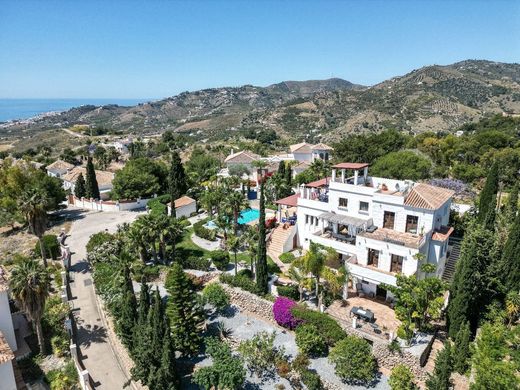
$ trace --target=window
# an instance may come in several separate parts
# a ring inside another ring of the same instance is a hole
[[[383,228],[393,229],[394,227],[395,213],[393,212],[385,211],[384,214]]]
[[[390,272],[396,273],[400,273],[402,272],[403,258],[404,257],[392,254],[391,257],[391,265]]]
[[[315,217],[315,226],[319,226],[318,225],[319,220],[318,217]]]
[[[369,248],[368,251],[368,260],[367,264],[376,267],[378,267],[379,253],[379,251],[374,249]]]
[[[348,206],[348,199],[346,198],[339,198],[339,207],[347,208]]]
[[[308,224],[309,222],[309,215],[305,215],[305,224]]]
[[[411,215],[407,215],[406,224],[406,232],[410,233],[417,234],[418,221],[418,217],[416,216]]]
[[[362,212],[368,212],[369,208],[369,204],[368,202],[360,201],[359,206],[359,211]]]

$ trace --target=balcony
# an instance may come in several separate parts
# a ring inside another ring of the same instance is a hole
[[[399,232],[392,229],[384,228],[379,228],[376,230],[371,232],[367,231],[360,232],[358,236],[370,239],[386,242],[391,244],[403,246],[414,249],[419,249],[425,243],[427,235],[421,235],[403,232]]]

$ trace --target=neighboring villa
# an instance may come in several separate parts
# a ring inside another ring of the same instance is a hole
[[[10,310],[8,295],[8,285],[7,276],[5,271],[0,265],[0,390],[16,390],[17,388],[14,367],[13,365],[15,357],[14,353],[17,349],[17,345],[14,327]]]
[[[392,294],[384,289],[381,284],[396,285],[396,275],[400,273],[423,277],[417,255],[422,253],[425,262],[436,265],[436,275],[440,277],[443,273],[447,256],[448,240],[453,228],[448,227],[450,208],[454,191],[408,180],[402,181],[368,176],[368,164],[358,163],[342,163],[333,166],[331,177],[301,186],[297,194],[277,202],[280,208],[297,206],[297,224],[290,229],[297,229],[297,243],[307,250],[312,241],[335,249],[349,268],[353,281],[353,287],[359,292],[389,300],[393,299]],[[283,245],[284,251],[290,250],[293,245]]]
[[[188,196],[183,196],[175,201],[175,205],[176,217],[179,218],[184,217],[188,218],[194,213],[196,213],[197,209],[196,201]],[[168,216],[171,212],[171,201],[168,205]]]
[[[292,161],[296,162],[293,167],[293,177],[310,167],[312,162],[319,159],[325,161],[330,161],[333,148],[325,144],[321,143],[315,145],[304,143],[295,144],[290,146],[290,153],[274,155],[266,157],[262,157],[250,151],[246,151],[232,152],[224,161],[227,167],[219,172],[219,176],[228,176],[230,168],[234,166],[245,166],[250,172],[249,178],[256,182],[260,171],[254,167],[254,162],[262,160],[268,164],[266,168],[267,172],[273,172],[277,170],[280,161]]]
[[[75,167],[73,164],[66,162],[62,160],[58,160],[47,166],[46,167],[47,173],[49,176],[61,178],[62,176],[71,170]]]

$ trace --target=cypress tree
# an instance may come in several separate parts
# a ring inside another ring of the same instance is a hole
[[[426,382],[427,390],[448,390],[451,386],[450,376],[453,370],[452,365],[451,346],[449,341],[447,341],[443,349],[438,354],[435,360],[435,366],[433,375],[430,375]]]
[[[134,362],[134,366],[131,371],[132,378],[137,381],[141,381],[145,385],[149,377],[150,367],[151,356],[156,352],[151,350],[150,346],[151,342],[151,333],[149,328],[148,315],[150,311],[150,303],[149,288],[147,284],[142,281],[141,288],[138,310],[138,317],[137,324],[134,328],[132,356]]]
[[[91,156],[88,156],[86,170],[86,177],[85,192],[87,198],[98,199],[100,198],[100,194],[95,171]]]
[[[170,322],[172,337],[175,349],[185,356],[191,356],[196,354],[199,349],[201,341],[201,325],[204,319],[195,290],[191,281],[184,272],[180,264],[174,263],[168,274],[166,281],[166,288],[169,294],[167,307],[167,311]]]
[[[284,179],[286,170],[285,161],[281,160],[283,161],[280,161],[277,173],[279,174],[282,179],[283,177]]]
[[[453,366],[454,370],[461,374],[465,374],[469,368],[470,358],[471,354],[470,349],[470,340],[471,334],[469,324],[470,323],[466,321],[460,328],[455,339],[454,351],[453,358]]]
[[[515,184],[512,189],[509,196],[507,208],[509,215],[510,218],[515,218],[518,210],[518,203],[519,191],[518,184]]]
[[[74,187],[74,195],[78,198],[80,199],[85,197],[86,195],[86,186],[84,178],[82,173],[80,173]]]
[[[484,187],[480,195],[478,211],[478,219],[481,223],[485,221],[490,211],[491,210],[496,207],[496,195],[498,190],[499,182],[498,165],[495,161],[491,167],[488,173]]]
[[[285,170],[285,181],[288,187],[291,188],[292,186],[292,170],[291,166],[287,166]]]
[[[162,349],[163,341],[164,336],[167,332],[165,328],[164,315],[164,310],[163,303],[157,287],[154,293],[152,299],[152,304],[148,316],[148,321],[151,334],[150,335],[150,344],[149,348],[153,351],[159,351]],[[153,362],[150,362],[151,365],[160,366],[160,356],[154,352],[153,358]]]
[[[169,332],[165,332],[165,333],[162,345],[162,353],[160,359],[160,365],[150,374],[149,385],[148,385],[151,390],[174,390],[180,388],[179,380],[177,376],[175,366],[176,366],[175,355],[175,347]],[[168,326],[166,322],[165,324],[166,328]]]
[[[186,174],[178,152],[174,151],[172,154],[172,158],[170,170],[168,177],[168,181],[169,191],[172,203],[171,212],[170,216],[174,217],[176,216],[174,204],[175,200],[179,198],[186,193],[187,189]]]
[[[260,195],[259,218],[258,227],[259,225],[259,239],[257,249],[256,278],[256,284],[260,292],[266,294],[268,291],[268,273],[267,264],[266,241],[265,211],[264,179],[262,179],[260,186]]]
[[[504,292],[511,291],[520,291],[520,212],[515,218],[510,230],[505,244],[500,263],[500,277],[504,288]]]
[[[469,321],[472,334],[476,331],[480,314],[484,309],[489,298],[488,287],[490,284],[490,278],[488,272],[489,265],[492,261],[494,250],[494,243],[495,239],[494,234],[479,224],[475,223],[468,229],[461,247],[461,255],[457,263],[455,274],[450,290],[450,300],[447,313],[447,321],[449,336],[454,339],[459,331],[464,322]]]
[[[120,311],[117,322],[118,333],[123,343],[130,352],[133,348],[133,335],[134,329],[137,323],[137,303],[129,274],[128,267],[125,267],[124,274],[125,272],[125,281],[123,285],[123,296],[121,304]]]

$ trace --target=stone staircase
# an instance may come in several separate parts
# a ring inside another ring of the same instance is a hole
[[[447,282],[451,282],[455,272],[455,267],[460,255],[461,244],[462,238],[449,237],[449,245],[451,249],[449,256],[446,262],[445,268],[442,277],[442,279]]]
[[[427,372],[432,374],[435,366],[435,360],[437,356],[438,352],[444,348],[444,345],[442,341],[438,339],[435,339],[432,345],[431,351],[428,359],[424,367]]]
[[[279,260],[279,256],[283,253],[283,248],[285,244],[289,238],[296,228],[295,225],[288,228],[284,229],[282,224],[281,224],[273,230],[269,239],[267,243],[267,252],[270,257],[276,262],[281,269],[285,272],[287,268],[287,264],[285,264]]]

